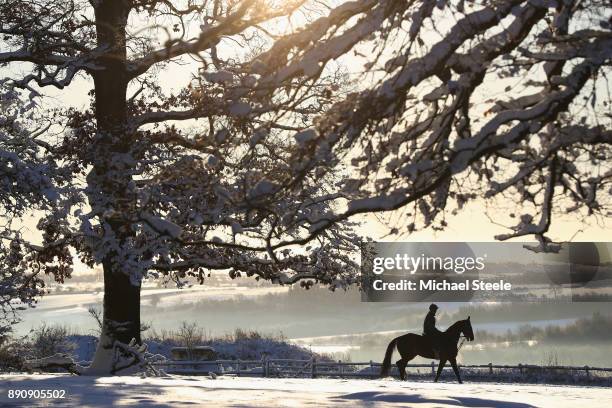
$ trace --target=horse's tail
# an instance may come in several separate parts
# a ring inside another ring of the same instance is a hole
[[[398,338],[394,338],[389,344],[386,351],[384,359],[382,365],[380,375],[382,377],[386,377],[388,376],[391,365],[391,360],[394,349]]]

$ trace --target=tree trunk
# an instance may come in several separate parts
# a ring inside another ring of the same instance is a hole
[[[104,275],[103,326],[94,359],[87,373],[97,375],[112,375],[115,340],[128,344],[133,338],[140,344],[140,279],[132,274],[126,261],[129,255],[130,241],[133,235],[130,218],[135,206],[135,197],[132,189],[131,162],[129,158],[132,135],[127,133],[127,115],[126,92],[129,79],[126,72],[126,27],[129,8],[126,0],[100,0],[95,9],[98,46],[106,51],[96,62],[106,68],[94,74],[95,96],[95,111],[97,130],[92,147],[93,166],[87,178],[88,185],[87,192],[91,207],[109,230],[104,234],[114,241],[119,249],[106,252],[102,262]]]

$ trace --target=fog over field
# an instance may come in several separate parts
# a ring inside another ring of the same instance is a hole
[[[151,325],[154,330],[174,329],[183,321],[196,323],[210,336],[222,335],[238,328],[283,336],[316,352],[329,354],[338,359],[357,361],[381,360],[388,341],[407,332],[421,333],[428,303],[363,303],[357,289],[332,292],[323,288],[315,288],[307,291],[298,287],[282,287],[260,284],[248,279],[230,280],[221,275],[210,279],[202,286],[196,285],[182,289],[144,285],[142,307],[143,321]],[[612,348],[608,337],[612,329],[611,303],[602,302],[569,303],[439,303],[438,327],[444,329],[454,322],[470,315],[476,334],[476,342],[463,345],[460,356],[465,364],[489,363],[512,364],[520,363],[612,366]],[[22,334],[44,323],[68,325],[77,332],[88,334],[95,333],[96,323],[88,312],[88,307],[100,308],[102,297],[95,275],[81,275],[80,279],[60,287],[59,293],[50,285],[52,293],[42,298],[37,307],[23,312],[23,322],[16,326],[17,333]]]

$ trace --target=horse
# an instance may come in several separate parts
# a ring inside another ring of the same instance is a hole
[[[447,361],[449,360],[459,383],[462,383],[456,361],[456,357],[458,353],[458,348],[457,344],[461,336],[465,337],[468,341],[474,341],[474,336],[469,315],[467,319],[458,321],[449,327],[445,332],[441,332],[439,356],[436,356],[431,344],[431,339],[425,336],[412,333],[405,334],[394,339],[390,342],[387,348],[381,370],[380,377],[387,377],[391,366],[391,359],[395,346],[402,357],[396,363],[400,373],[401,380],[406,380],[406,367],[408,362],[417,356],[420,356],[431,359],[439,359],[440,362],[437,371],[435,382],[437,382]]]

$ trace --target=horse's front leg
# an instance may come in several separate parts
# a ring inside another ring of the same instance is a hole
[[[438,380],[445,365],[447,360],[445,359],[440,359],[440,361],[437,372],[434,382],[438,382]]]
[[[459,383],[461,384],[462,382],[457,364],[456,359],[454,358],[449,360],[451,364],[453,369]]]

